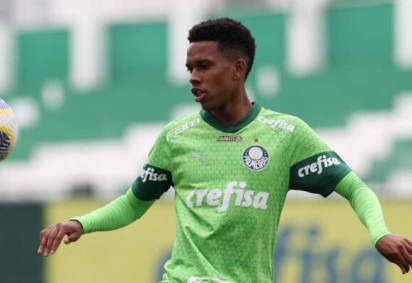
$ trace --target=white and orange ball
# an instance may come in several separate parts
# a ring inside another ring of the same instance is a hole
[[[18,135],[18,126],[16,118],[14,113],[12,109],[4,100],[0,98],[0,161],[4,160],[12,151],[16,143]]]

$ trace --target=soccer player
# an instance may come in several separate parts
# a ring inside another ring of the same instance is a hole
[[[386,226],[379,201],[373,191],[358,178],[338,155],[304,122],[297,117],[270,110],[250,101],[246,92],[245,83],[254,61],[255,41],[249,30],[239,22],[228,18],[220,18],[206,21],[194,26],[189,32],[186,66],[190,74],[191,91],[196,102],[200,103],[202,111],[185,116],[169,123],[160,134],[152,148],[142,171],[126,193],[103,207],[86,215],[53,225],[41,231],[38,253],[47,256],[56,252],[63,238],[65,243],[74,242],[87,233],[117,229],[129,224],[141,217],[160,196],[172,186],[175,190],[175,206],[177,221],[177,234],[171,257],[164,266],[163,283],[225,282],[236,283],[254,282],[263,283],[272,283],[274,279],[273,258],[279,220],[288,190],[301,190],[321,195],[325,197],[335,192],[347,199],[361,221],[365,226],[376,249],[388,260],[398,265],[403,273],[407,273],[412,265],[412,241],[391,233]]]

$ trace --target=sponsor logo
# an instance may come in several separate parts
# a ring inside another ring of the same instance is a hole
[[[258,171],[263,169],[268,165],[269,161],[269,156],[267,151],[262,147],[257,145],[255,145],[248,147],[243,153],[243,162],[246,167],[252,170]]]
[[[270,126],[270,128],[278,128],[292,132],[294,131],[295,127],[295,125],[289,124],[286,120],[282,119],[269,119],[263,116],[259,116],[257,119],[257,120],[266,124]]]
[[[214,282],[219,283],[231,283],[231,282],[215,278],[209,277],[203,277],[193,276],[188,279],[187,283],[210,283]]]
[[[153,182],[162,181],[167,181],[167,176],[166,174],[156,173],[154,168],[150,167],[147,167],[147,168],[143,170],[140,176],[142,180],[143,184],[144,183],[147,181],[155,181]]]
[[[322,155],[318,157],[316,162],[309,164],[298,169],[298,176],[302,178],[311,174],[321,174],[324,170],[324,168],[341,164],[338,159],[339,158],[333,157],[327,157],[326,155]]]
[[[269,196],[269,193],[265,192],[259,192],[252,190],[248,190],[246,182],[243,181],[239,182],[229,182],[225,189],[216,188],[212,189],[196,189],[189,192],[185,200],[186,206],[190,208],[197,207],[201,207],[205,205],[212,207],[217,207],[217,212],[221,213],[226,211],[231,203],[235,206],[247,208],[247,207],[251,207],[264,210],[267,209],[267,204]]]
[[[169,141],[170,138],[174,136],[176,136],[197,125],[200,124],[200,118],[197,118],[193,120],[185,123],[176,127],[168,132],[166,136],[166,140]]]
[[[220,136],[217,140],[217,141],[224,142],[240,142],[242,141],[242,137],[240,136]]]

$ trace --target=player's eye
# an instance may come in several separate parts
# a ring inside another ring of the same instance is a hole
[[[208,70],[210,68],[210,64],[206,63],[201,63],[199,66],[200,69],[203,70]]]

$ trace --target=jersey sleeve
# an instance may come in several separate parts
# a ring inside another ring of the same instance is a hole
[[[385,223],[381,205],[376,195],[355,173],[351,172],[344,177],[337,185],[335,191],[348,200],[359,219],[368,230],[373,246],[384,236],[391,234]]]
[[[296,118],[296,126],[291,140],[290,149],[290,177],[289,188],[293,190],[301,190],[313,193],[319,194],[325,197],[332,193],[336,186],[342,179],[347,174],[352,170],[349,167],[336,152],[333,151],[319,136],[316,132],[300,119]]]
[[[171,150],[167,139],[166,130],[164,130],[158,137],[155,143],[149,153],[148,159],[141,172],[132,185],[132,190],[136,197],[144,201],[159,199],[163,193],[167,191],[173,184],[171,170]]]

